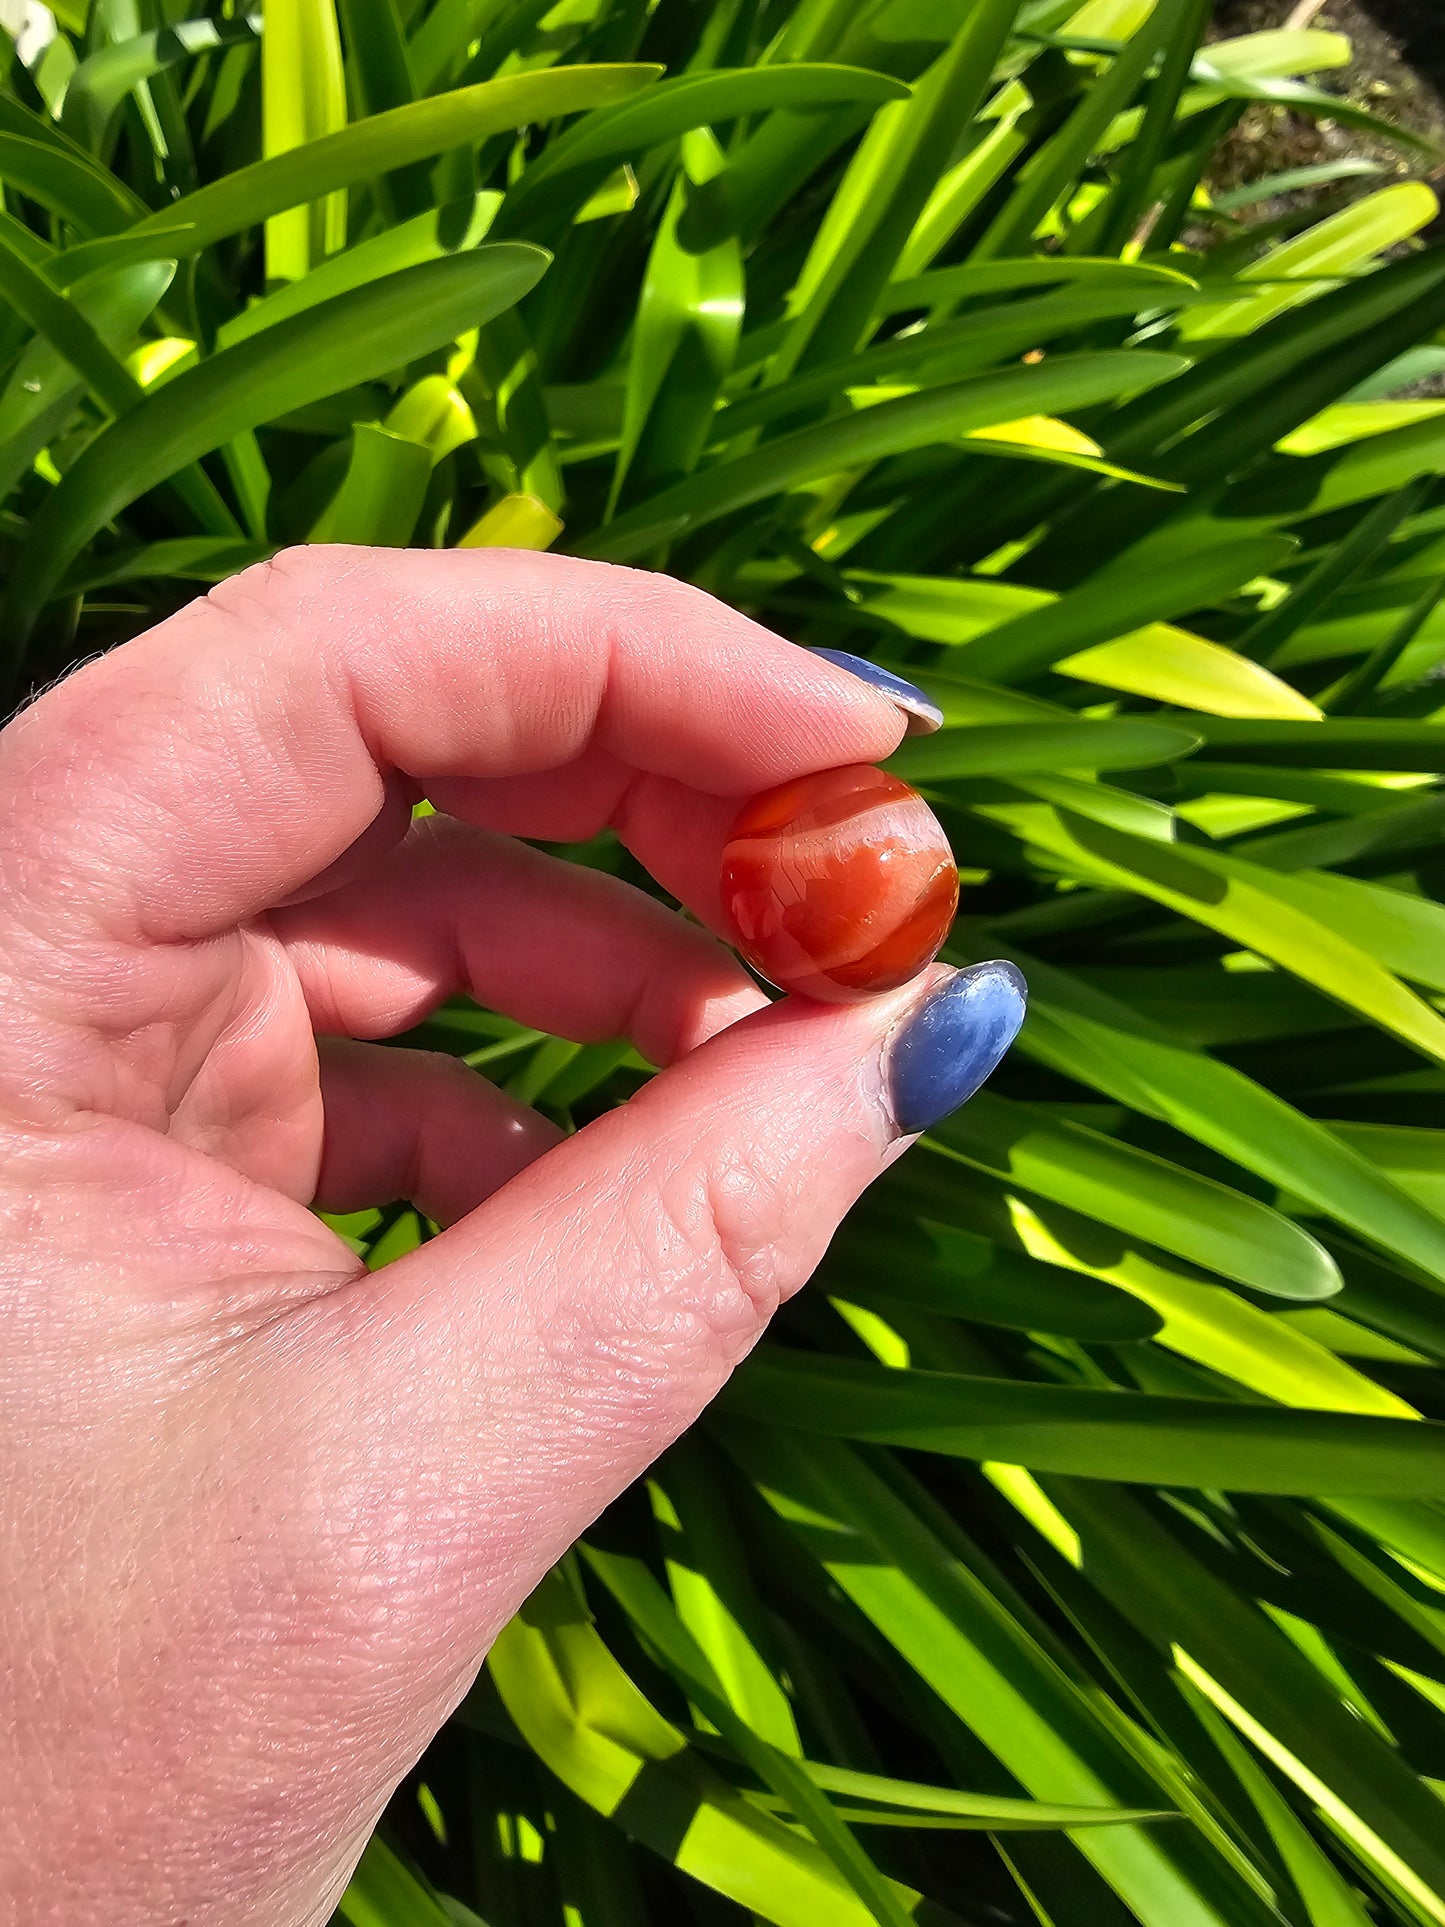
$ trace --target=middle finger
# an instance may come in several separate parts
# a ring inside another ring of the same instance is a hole
[[[415,824],[404,840],[335,892],[271,913],[271,923],[295,969],[315,1027],[322,1033],[363,1038],[385,1037],[407,1030],[458,991],[529,1026],[584,1043],[627,1036],[651,1063],[667,1064],[767,1001],[734,957],[715,939],[628,884],[469,825],[434,816]]]

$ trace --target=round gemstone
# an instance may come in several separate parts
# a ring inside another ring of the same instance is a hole
[[[782,989],[828,1002],[847,1002],[896,988],[925,968],[943,943],[957,909],[957,868],[941,826],[921,797],[898,778],[869,765],[823,771],[789,781],[750,799],[733,825],[722,858],[722,894],[737,947],[760,974]]]

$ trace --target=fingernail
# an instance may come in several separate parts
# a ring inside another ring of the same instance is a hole
[[[944,721],[943,712],[917,685],[872,662],[848,652],[818,647],[809,649],[810,653],[852,674],[887,695],[908,718],[907,735],[931,734],[941,728]]]
[[[1011,963],[995,959],[953,972],[907,1015],[889,1043],[886,1067],[887,1088],[894,1117],[901,1134],[911,1135],[926,1129],[970,1099],[994,1070],[1019,1032],[1025,1014],[1027,989],[1022,973]]]

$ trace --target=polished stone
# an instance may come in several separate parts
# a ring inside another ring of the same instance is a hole
[[[722,893],[738,948],[759,973],[783,989],[830,1002],[847,1002],[896,988],[925,968],[944,941],[958,905],[957,869],[942,828],[923,799],[900,780],[872,766],[861,765],[803,776],[752,798],[733,825],[723,856]]]

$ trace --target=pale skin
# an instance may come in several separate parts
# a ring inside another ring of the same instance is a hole
[[[889,1115],[881,1053],[922,986],[844,1008],[768,1001],[714,936],[629,887],[511,840],[581,840],[610,825],[667,890],[719,931],[718,854],[740,798],[805,771],[886,757],[905,721],[886,696],[676,582],[597,564],[503,552],[413,554],[337,549],[294,551],[233,580],[44,695],[0,734],[0,1658],[0,1919],[33,1927],[93,1918],[113,1927],[305,1927],[326,1919],[388,1794],[471,1683],[491,1639],[565,1547],[699,1413],[817,1261],[848,1206],[904,1144]],[[634,1101],[569,1138],[453,1060],[381,1046],[459,990],[536,1027],[584,1041],[627,1035],[662,1071]],[[415,1254],[371,1275],[307,1207],[349,1211],[401,1196],[449,1229]],[[422,795],[440,814],[410,826]]]

